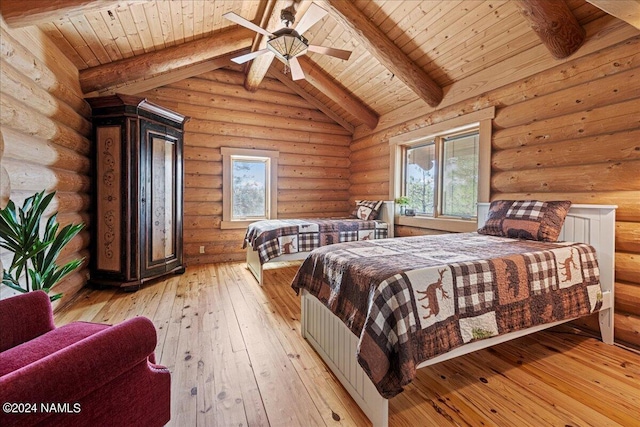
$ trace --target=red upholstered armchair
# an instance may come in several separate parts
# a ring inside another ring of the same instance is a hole
[[[113,326],[83,322],[74,322],[55,329],[49,297],[39,290],[0,301],[0,414],[0,425],[4,427],[16,425],[35,425],[99,426],[103,425],[162,426],[170,420],[170,374],[166,368],[156,365],[153,352],[157,341],[155,328],[151,321],[143,317],[134,318]]]

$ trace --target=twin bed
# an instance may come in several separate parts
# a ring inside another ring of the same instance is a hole
[[[353,218],[268,220],[253,223],[247,231],[244,243],[247,252],[246,265],[258,282],[262,285],[263,265],[269,263],[302,260],[306,258],[310,251],[319,247],[341,242],[380,239],[394,236],[394,201],[382,201],[378,210],[378,215],[373,220]]]
[[[302,295],[301,332],[321,356],[375,426],[386,426],[388,422],[388,399],[400,392],[413,378],[417,369],[566,322],[598,311],[603,342],[613,343],[613,297],[615,206],[575,205],[569,210],[557,243],[517,239],[472,233],[352,242],[315,250],[302,264],[292,284],[293,288]],[[491,219],[485,225],[489,204],[479,204],[479,227],[486,225],[491,229]],[[520,214],[531,216],[530,208],[522,208]]]

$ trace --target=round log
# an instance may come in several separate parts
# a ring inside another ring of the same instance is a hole
[[[281,153],[278,160],[278,164],[282,166],[300,166],[338,168],[349,168],[350,164],[349,158],[331,156],[309,155],[299,154]]]
[[[48,168],[40,165],[30,164],[12,159],[4,159],[3,163],[11,179],[12,190],[24,190],[36,192],[44,190],[50,191],[57,190],[71,192],[79,192],[88,193],[91,187],[91,179],[86,175],[76,173],[52,168]]]
[[[638,189],[637,179],[640,168],[640,161],[611,162],[574,166],[568,166],[535,170],[527,170],[500,172],[493,174],[491,181],[492,191],[501,192],[567,192],[590,191],[634,191]]]
[[[326,201],[338,201],[347,200],[349,197],[349,192],[345,190],[340,191],[334,190],[316,190],[311,193],[305,190],[288,190],[278,189],[278,203],[287,202],[294,202],[301,204],[309,200]]]
[[[223,135],[196,133],[187,133],[185,136],[185,146],[200,147],[218,149],[222,147],[247,148],[253,149],[274,150],[284,153],[303,154],[309,156],[314,156],[319,155],[349,158],[350,151],[348,146],[333,146],[318,144],[310,144],[306,142],[299,142],[268,139],[262,139],[254,137],[249,138],[231,135]]]
[[[308,200],[302,203],[294,202],[285,202],[279,201],[278,206],[278,217],[282,214],[313,213],[335,212],[338,211],[347,212],[352,208],[352,204],[347,201],[322,201]]]
[[[575,113],[549,119],[527,125],[493,131],[492,142],[493,149],[506,149],[569,140],[578,137],[592,137],[603,134],[607,134],[632,129],[640,128],[640,97],[633,100]]]
[[[493,125],[502,128],[508,128],[528,124],[547,119],[588,110],[637,98],[640,91],[640,80],[639,71],[635,69],[626,71],[565,89],[502,108],[497,110]]]
[[[528,0],[518,0],[514,3],[518,5],[522,14],[527,20],[532,28],[555,59],[562,59],[567,57],[574,53],[581,46],[585,39],[586,33],[564,1]]]
[[[218,109],[222,109],[226,111],[235,111],[295,119],[328,123],[334,123],[331,119],[316,109],[309,108],[309,104],[289,106],[282,101],[282,93],[270,92],[270,97],[264,96],[259,99],[224,95],[212,91],[207,93],[198,91],[169,87],[161,87],[143,94],[155,99],[203,107],[209,107],[214,106]]]
[[[187,172],[184,176],[184,184],[186,189],[194,188],[195,189],[222,189],[222,176],[189,174]]]
[[[196,202],[184,202],[184,214],[185,218],[189,216],[206,215],[210,216],[215,215],[222,215],[222,203],[218,202],[203,202],[200,201]]]
[[[283,178],[279,178],[278,183],[279,189],[286,190],[321,190],[331,188],[338,190],[348,190],[350,185],[348,180],[342,179],[318,179],[296,178],[291,178],[285,177]]]
[[[537,168],[547,168],[565,166],[640,159],[640,129],[630,131],[626,131],[587,138],[583,138],[538,145],[498,151],[492,155],[492,167],[494,171],[500,171],[530,169],[533,165]],[[609,143],[615,140],[615,144]]]
[[[321,178],[322,179],[340,179],[349,180],[349,168],[333,168],[309,166],[292,166],[286,165],[282,166],[278,165],[278,178],[295,178],[297,177],[307,179]]]
[[[616,251],[622,251],[640,254],[640,222],[632,222],[616,221],[616,228],[615,236],[616,246]]]
[[[636,315],[640,315],[640,285],[626,282],[615,281],[615,305],[617,310],[619,310]]]
[[[270,139],[280,141],[302,142],[331,145],[348,146],[351,140],[350,136],[344,135],[333,135],[324,133],[310,132],[299,130],[288,129],[284,133],[280,129],[268,126],[242,125],[221,122],[194,118],[187,122],[184,129],[188,132],[211,134],[248,138]]]
[[[46,63],[35,57],[31,51],[20,43],[10,34],[4,28],[0,28],[0,52],[2,58],[11,58],[11,65],[41,87],[68,105],[74,110],[84,117],[89,117],[91,113],[90,105],[84,100],[79,90],[74,92],[74,88],[78,87],[77,76],[75,81],[71,78],[65,81],[59,80],[67,73],[57,70],[59,60]]]
[[[75,151],[40,138],[24,134],[7,127],[4,131],[6,142],[6,156],[13,159],[22,161],[31,162],[41,165],[54,167],[65,170],[88,174],[90,170],[90,161],[88,157]]]
[[[202,160],[186,160],[184,163],[184,174],[203,175],[222,175],[222,162],[213,162]]]
[[[37,111],[41,114],[65,125],[86,137],[89,137],[92,129],[91,124],[87,119],[79,114],[68,105],[60,101],[16,69],[8,63],[4,63],[0,69],[0,77],[3,82],[3,92],[27,106]]]
[[[186,187],[184,193],[184,200],[190,202],[197,201],[222,202],[222,192],[221,188],[206,188]]]
[[[343,127],[335,123],[316,121],[278,116],[278,115],[232,110],[221,108],[217,108],[215,103],[210,102],[208,106],[200,105],[194,105],[182,102],[171,101],[166,98],[160,97],[158,99],[150,98],[150,100],[174,110],[193,119],[208,120],[214,119],[218,122],[222,122],[232,125],[243,125],[262,126],[267,123],[273,128],[291,130],[295,130],[336,135],[351,135]]]
[[[620,280],[640,285],[640,254],[624,252],[615,252],[615,260],[616,280]]]
[[[90,153],[91,142],[86,138],[71,129],[48,118],[28,108],[8,95],[0,91],[0,124],[7,127],[28,135],[32,135],[52,142],[56,144],[73,150],[86,155]]]
[[[192,91],[205,94],[232,99],[243,100],[265,103],[273,102],[274,99],[278,99],[279,104],[285,106],[308,109],[309,103],[297,95],[290,93],[283,93],[263,88],[259,91],[254,93],[249,92],[238,86],[227,84],[205,79],[203,75],[167,85],[167,88],[175,89],[185,91]],[[152,89],[151,93],[161,93]]]

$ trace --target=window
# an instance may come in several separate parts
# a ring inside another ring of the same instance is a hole
[[[494,109],[490,108],[394,137],[390,140],[391,150],[391,198],[405,196],[410,200],[406,208],[415,210],[415,217],[399,216],[398,224],[449,231],[471,231],[476,229],[478,201],[489,201],[491,121],[494,115]]]
[[[479,133],[477,129],[457,135],[442,135],[429,140],[423,144],[404,146],[402,195],[407,196],[410,201],[408,208],[414,209],[417,215],[424,215],[432,217],[445,216],[463,218],[471,218],[476,216],[478,169]]]
[[[220,228],[244,228],[252,221],[275,218],[277,213],[277,169],[278,151],[242,149],[222,147],[221,151],[223,158],[223,220]]]

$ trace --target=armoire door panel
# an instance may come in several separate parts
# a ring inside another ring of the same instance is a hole
[[[144,245],[145,251],[144,257],[147,274],[158,274],[174,267],[169,267],[168,263],[177,258],[175,245],[176,239],[176,204],[177,182],[176,178],[177,140],[169,134],[163,126],[155,124],[149,124],[143,129],[145,133],[144,139],[148,142],[146,163],[147,189],[147,201],[145,211],[147,230],[145,234],[146,240]]]
[[[120,170],[122,149],[121,132],[121,125],[105,126],[96,129],[96,149],[101,154],[96,166],[96,173],[98,180],[96,184],[99,196],[96,201],[97,209],[100,217],[96,223],[96,262],[97,268],[107,271],[120,272],[122,267],[121,258],[121,235],[120,231],[122,224],[122,186]]]

